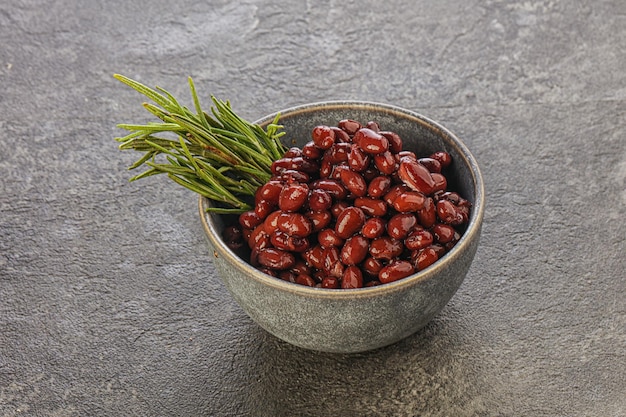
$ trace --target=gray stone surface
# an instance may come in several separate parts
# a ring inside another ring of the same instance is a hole
[[[618,0],[570,1],[311,2],[229,1],[50,1],[21,0],[0,3],[0,416],[626,416],[626,52],[626,3]],[[360,99],[384,102],[418,111],[443,123],[464,139],[482,166],[486,182],[487,208],[482,241],[468,277],[448,306],[422,331],[391,347],[359,355],[330,355],[301,350],[277,340],[253,324],[225,291],[208,257],[193,194],[157,177],[129,185],[127,167],[137,156],[119,152],[112,138],[120,133],[114,124],[150,120],[137,94],[111,78],[115,71],[187,98],[186,76],[192,76],[206,101],[210,93],[231,100],[239,113],[253,119],[288,106],[325,99]]]

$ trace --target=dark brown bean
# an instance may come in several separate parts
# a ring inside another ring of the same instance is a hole
[[[386,266],[382,268],[378,275],[379,281],[383,284],[399,280],[412,274],[416,271],[413,266],[410,262],[401,260],[394,260]]]

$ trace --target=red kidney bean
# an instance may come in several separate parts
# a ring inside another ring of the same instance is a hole
[[[412,259],[416,270],[420,271],[426,268],[436,262],[439,258],[435,250],[431,246],[423,249],[413,252],[411,259]]]
[[[286,251],[274,248],[266,248],[258,250],[258,254],[257,259],[260,265],[264,266],[271,269],[280,270],[288,269],[295,264],[295,259],[294,255]]]
[[[318,234],[318,242],[323,248],[334,247],[332,246],[338,247],[344,245],[344,239],[339,238],[333,229],[328,228],[321,230]]]
[[[361,270],[355,266],[348,266],[345,270],[342,277],[341,284],[341,288],[346,289],[363,288],[363,278]]]
[[[430,173],[441,173],[441,168],[442,170],[441,163],[437,160],[429,157],[425,157],[423,158],[419,158],[417,161],[428,169]]]
[[[347,143],[336,143],[328,150],[329,154],[329,159],[332,164],[336,164],[348,161],[348,156],[351,150],[351,144]]]
[[[322,153],[319,147],[317,147],[313,141],[310,141],[303,146],[302,151],[302,155],[308,158],[309,159],[318,159],[321,155]]]
[[[382,268],[378,275],[379,281],[383,284],[399,280],[412,274],[416,271],[413,266],[410,262],[401,260],[394,260],[386,266]]]
[[[314,211],[324,211],[329,210],[332,205],[332,199],[331,195],[327,192],[323,190],[319,189],[314,189],[310,191],[308,200],[309,208]]]
[[[270,236],[264,230],[263,225],[259,225],[253,230],[248,239],[248,245],[250,249],[263,249],[271,246]]]
[[[371,241],[369,249],[369,252],[372,257],[376,259],[390,260],[397,257],[402,253],[403,249],[403,245],[401,241],[384,236],[379,238],[378,238]]]
[[[309,249],[310,245],[308,239],[304,238],[291,236],[284,232],[280,231],[275,231],[270,237],[270,241],[272,245],[276,248],[292,252],[296,252],[298,253],[303,252]]]
[[[316,245],[303,253],[303,258],[309,266],[318,270],[324,270],[324,249],[320,245]]]
[[[399,185],[392,186],[389,190],[384,196],[383,199],[389,206],[393,206],[393,203],[398,196],[404,193],[411,191],[411,189],[410,188],[403,184],[397,184]]]
[[[337,126],[332,126],[331,128],[335,133],[335,140],[336,142],[349,143],[351,142],[351,136],[344,130]]]
[[[288,150],[283,156],[283,157],[288,158],[292,158],[302,156],[302,151],[300,148],[296,147],[292,147],[288,149]]]
[[[374,162],[377,169],[382,173],[386,175],[391,175],[396,171],[397,167],[397,162],[393,154],[388,151],[384,152],[374,156]]]
[[[433,235],[430,231],[423,229],[416,229],[410,232],[404,241],[404,244],[406,248],[412,251],[422,249],[429,246],[433,243],[434,239]]]
[[[328,247],[324,248],[322,256],[323,260],[323,265],[324,265],[323,269],[328,272],[336,263],[340,261],[340,252],[339,248],[335,247]]]
[[[348,155],[348,164],[351,169],[356,172],[361,172],[365,170],[369,166],[371,159],[369,155],[362,150],[356,145],[352,143],[350,152]]]
[[[321,211],[317,212],[313,211],[308,211],[305,215],[311,222],[313,227],[311,232],[317,232],[327,227],[331,223],[332,217],[331,212],[327,211]]]
[[[365,126],[367,128],[376,132],[380,132],[380,125],[375,121],[368,121]]]
[[[381,261],[370,256],[366,258],[362,265],[363,271],[368,275],[374,277],[378,277],[379,272],[384,266]]]
[[[241,226],[245,229],[253,229],[262,223],[264,221],[253,210],[242,213],[239,217],[239,222]]]
[[[450,154],[444,151],[439,151],[430,155],[430,158],[435,159],[439,161],[443,169],[447,168],[451,163],[452,161]]]
[[[438,257],[439,258],[440,258],[446,254],[446,249],[443,245],[437,244],[433,244],[429,246],[431,247],[429,248],[433,249]]]
[[[314,143],[318,148],[323,149],[328,149],[334,144],[335,140],[335,132],[329,126],[321,125],[315,127],[312,131],[312,139]]]
[[[313,287],[316,285],[316,281],[309,275],[305,274],[301,274],[296,277],[295,282],[295,283],[306,286]]]
[[[310,177],[307,173],[300,171],[289,169],[282,171],[277,175],[272,178],[275,180],[284,183],[309,183]]]
[[[454,225],[458,225],[462,224],[464,219],[463,214],[459,212],[454,204],[448,200],[439,200],[436,205],[436,210],[438,218],[444,223]]]
[[[243,232],[241,227],[234,225],[225,227],[222,233],[222,237],[224,241],[228,243],[233,242],[239,242],[243,240]]]
[[[345,269],[345,265],[342,262],[338,261],[333,264],[328,271],[328,276],[333,276],[338,278],[342,277],[343,274]]]
[[[387,223],[387,232],[390,237],[401,240],[405,238],[409,233],[416,225],[418,221],[415,215],[411,213],[401,213],[391,217]]]
[[[261,200],[265,200],[274,204],[278,204],[280,193],[284,185],[279,181],[275,180],[270,180],[256,191],[255,196],[255,203]]]
[[[342,248],[340,255],[341,260],[343,264],[348,265],[355,265],[361,263],[365,259],[368,254],[368,249],[369,241],[364,237],[360,235],[354,235],[346,240]]]
[[[333,172],[334,168],[334,167],[330,162],[328,159],[322,159],[320,163],[320,170],[319,174],[321,179],[326,179],[330,177]]]
[[[262,272],[266,274],[274,277],[278,277],[278,275],[277,271],[273,270],[272,269],[260,266],[258,266],[257,269]]]
[[[433,193],[435,193],[439,191],[444,191],[447,187],[447,180],[445,176],[439,173],[431,173],[431,176],[434,182]]]
[[[273,212],[276,204],[262,199],[257,202],[256,203],[254,210],[257,215],[259,218],[264,220],[269,214]]]
[[[397,153],[400,159],[400,162],[407,161],[411,162],[409,161],[417,162],[418,159],[415,153],[411,151],[405,150]]]
[[[336,218],[340,215],[343,210],[350,206],[346,201],[340,201],[332,205],[330,212],[331,211],[332,217]]]
[[[420,192],[412,191],[408,191],[400,194],[394,199],[392,204],[394,208],[399,212],[404,213],[411,212],[415,212],[425,207],[426,197]]]
[[[379,198],[385,195],[389,190],[391,186],[392,182],[390,177],[386,176],[377,176],[371,180],[368,186],[367,193],[370,197],[375,198]]]
[[[434,235],[435,239],[438,243],[445,244],[450,242],[454,240],[455,235],[456,231],[452,226],[446,224],[438,223],[432,227],[432,231]]]
[[[321,288],[334,289],[339,289],[340,287],[340,279],[336,277],[327,276],[322,279],[321,284]]]
[[[307,200],[308,196],[309,188],[306,184],[292,183],[283,187],[279,196],[279,208],[285,212],[294,212],[299,210]]]
[[[277,275],[277,277],[285,281],[292,282],[290,283],[295,283],[296,281],[297,274],[296,274],[291,271],[282,270],[284,271],[280,271]]]
[[[379,217],[373,217],[366,220],[361,230],[361,234],[365,237],[369,239],[374,239],[380,237],[384,234],[386,225],[386,221]]]
[[[341,181],[348,191],[349,190],[354,196],[361,197],[365,195],[367,191],[367,185],[363,177],[358,173],[346,167],[346,168],[341,170]]]
[[[343,119],[338,122],[338,127],[349,135],[351,136],[355,134],[358,130],[362,128],[362,125],[358,121],[350,119]]]
[[[401,137],[397,133],[389,131],[380,131],[379,133],[387,139],[389,144],[389,148],[393,154],[397,154],[401,152],[403,147],[403,143]]]
[[[366,153],[376,155],[380,154],[388,150],[389,144],[387,138],[372,130],[367,128],[361,128],[354,134],[353,143],[355,144]]]
[[[276,210],[268,215],[265,219],[263,223],[264,227],[266,233],[270,235],[276,230],[278,229],[278,219],[283,213],[282,211],[278,210]]]
[[[425,202],[423,208],[417,211],[417,216],[420,224],[425,228],[429,228],[433,226],[437,220],[435,204],[432,198],[428,197]]]
[[[347,195],[347,191],[341,183],[335,180],[329,179],[322,179],[314,181],[311,185],[311,189],[320,189],[325,191],[329,193],[334,199],[339,200],[344,200]]]
[[[299,213],[283,213],[277,220],[278,229],[281,231],[286,233],[291,236],[300,237],[305,237],[313,232],[313,225],[310,219],[304,215]]]
[[[293,267],[291,267],[290,271],[294,273],[295,275],[304,274],[311,275],[313,271],[310,267],[306,265],[305,261],[300,258],[296,260],[296,262]]]
[[[398,170],[398,174],[404,184],[405,184],[415,191],[421,192],[427,195],[432,193],[435,187],[435,183],[428,169],[423,165],[417,162],[409,161],[406,160],[401,162]]]
[[[360,208],[354,207],[348,207],[341,212],[337,218],[335,227],[335,231],[340,238],[346,239],[348,238],[361,229],[365,221],[365,214]]]
[[[369,216],[381,217],[387,214],[387,204],[383,200],[370,198],[366,197],[359,197],[354,200],[354,206],[359,208],[363,210],[363,212]]]

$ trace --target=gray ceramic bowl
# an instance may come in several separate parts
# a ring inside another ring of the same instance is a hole
[[[474,257],[479,241],[484,209],[484,189],[479,167],[467,148],[457,137],[437,123],[416,113],[393,106],[364,102],[339,101],[309,104],[281,111],[280,123],[286,128],[285,144],[289,146],[301,146],[310,140],[311,129],[319,124],[336,125],[339,120],[348,118],[364,122],[376,120],[383,129],[395,131],[402,137],[405,149],[415,151],[418,156],[425,156],[437,150],[445,150],[453,156],[451,171],[447,175],[450,187],[472,202],[473,206],[467,230],[454,248],[430,267],[411,276],[391,283],[374,287],[348,290],[337,290],[313,288],[290,283],[260,272],[230,250],[220,238],[225,219],[219,215],[207,214],[205,209],[211,204],[206,198],[200,198],[199,209],[214,263],[224,283],[236,301],[253,320],[270,333],[287,342],[304,348],[321,351],[346,353],[367,351],[394,343],[412,334],[425,325],[446,305],[463,281]],[[274,119],[275,115],[270,115],[256,122],[263,125]]]

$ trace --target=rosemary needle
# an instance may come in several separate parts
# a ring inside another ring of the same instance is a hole
[[[130,132],[125,136],[116,138],[121,150],[134,150],[144,153],[129,169],[134,169],[145,166],[146,170],[130,179],[134,181],[151,175],[165,174],[176,183],[220,204],[208,210],[221,213],[240,213],[253,209],[249,202],[257,189],[271,178],[271,164],[285,153],[286,149],[279,139],[285,134],[278,122],[278,117],[264,129],[260,126],[246,121],[233,111],[229,102],[219,100],[211,95],[212,105],[209,114],[203,110],[192,79],[188,78],[193,104],[193,111],[181,105],[176,98],[160,87],[153,89],[122,75],[114,74],[115,78],[150,99],[154,103],[143,103],[144,108],[161,121],[142,124],[118,124],[118,127]],[[164,134],[175,134],[175,139]]]

